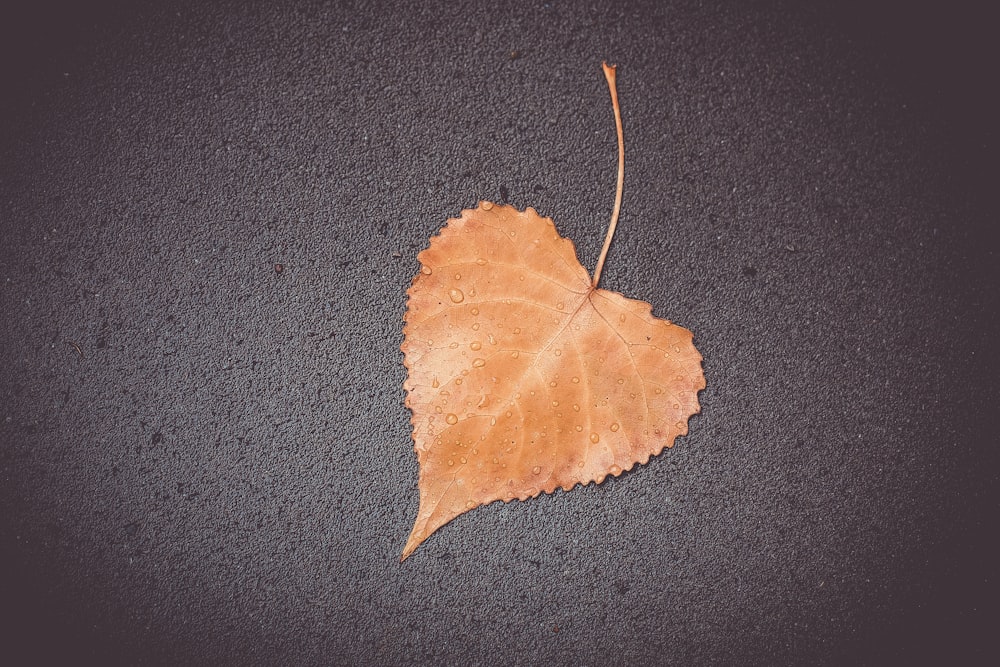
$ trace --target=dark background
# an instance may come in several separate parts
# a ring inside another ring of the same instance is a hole
[[[997,663],[997,248],[997,100],[995,35],[986,9],[953,3],[407,2],[389,3],[44,3],[3,11],[0,125],[0,557],[1,652],[32,664],[57,660],[166,663],[677,664]],[[690,328],[705,359],[703,410],[673,450],[603,485],[467,512],[433,536],[403,565],[397,561],[417,510],[417,468],[402,391],[401,320],[417,254],[446,219],[483,198],[536,208],[575,242],[584,266],[595,264],[613,199],[616,145],[601,60],[618,63],[627,161],[622,218],[601,286],[653,303],[655,313]]]

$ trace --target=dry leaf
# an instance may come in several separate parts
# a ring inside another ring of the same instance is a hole
[[[652,316],[651,305],[596,287],[620,206],[622,163],[620,159],[618,193],[612,224],[593,281],[577,259],[572,242],[559,235],[552,221],[534,212],[485,202],[449,222],[418,257],[422,266],[409,290],[402,349],[409,376],[405,384],[420,468],[420,505],[415,525],[402,554],[404,559],[440,526],[470,509],[497,500],[521,499],[606,479],[647,461],[687,432],[687,419],[699,410],[697,392],[705,387],[700,354],[693,348],[691,331]],[[608,77],[622,141],[612,70]]]

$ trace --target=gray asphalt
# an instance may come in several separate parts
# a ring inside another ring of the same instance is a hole
[[[996,663],[998,328],[997,213],[995,50],[984,10],[859,3],[452,3],[407,0],[396,3],[95,3],[85,9],[49,2],[4,19],[0,151],[0,557],[1,652],[25,663],[591,665]],[[653,303],[654,313],[693,330],[707,379],[702,412],[672,450],[602,485],[473,510],[444,527],[402,564],[397,561],[417,511],[417,466],[403,400],[402,317],[417,254],[446,220],[483,199],[534,207],[574,241],[584,267],[595,265],[613,200],[616,152],[613,118],[599,62],[616,62],[626,141],[625,205],[601,286]]]

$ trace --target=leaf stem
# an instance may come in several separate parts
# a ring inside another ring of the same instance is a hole
[[[618,144],[618,165],[616,195],[612,214],[607,234],[596,267],[592,283],[593,288],[597,287],[603,267],[618,221],[622,199],[624,172],[624,146],[622,124],[615,79],[616,65],[609,66],[605,61],[602,66],[607,81],[611,96],[615,118]]]

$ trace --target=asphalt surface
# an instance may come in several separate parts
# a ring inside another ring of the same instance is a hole
[[[8,664],[78,662],[197,664],[874,664],[996,664],[998,265],[996,250],[996,55],[985,10],[829,3],[449,3],[408,0],[396,3],[99,3],[83,8],[48,2],[3,18],[0,150],[0,607],[0,649]],[[601,485],[470,511],[435,534],[402,565],[397,561],[417,511],[417,466],[403,400],[402,317],[417,254],[446,220],[483,199],[535,207],[572,240],[588,269],[597,258],[613,200],[616,152],[613,119],[599,62],[616,62],[626,139],[625,206],[601,286],[653,303],[654,312],[692,330],[704,360],[703,410],[671,452]]]

